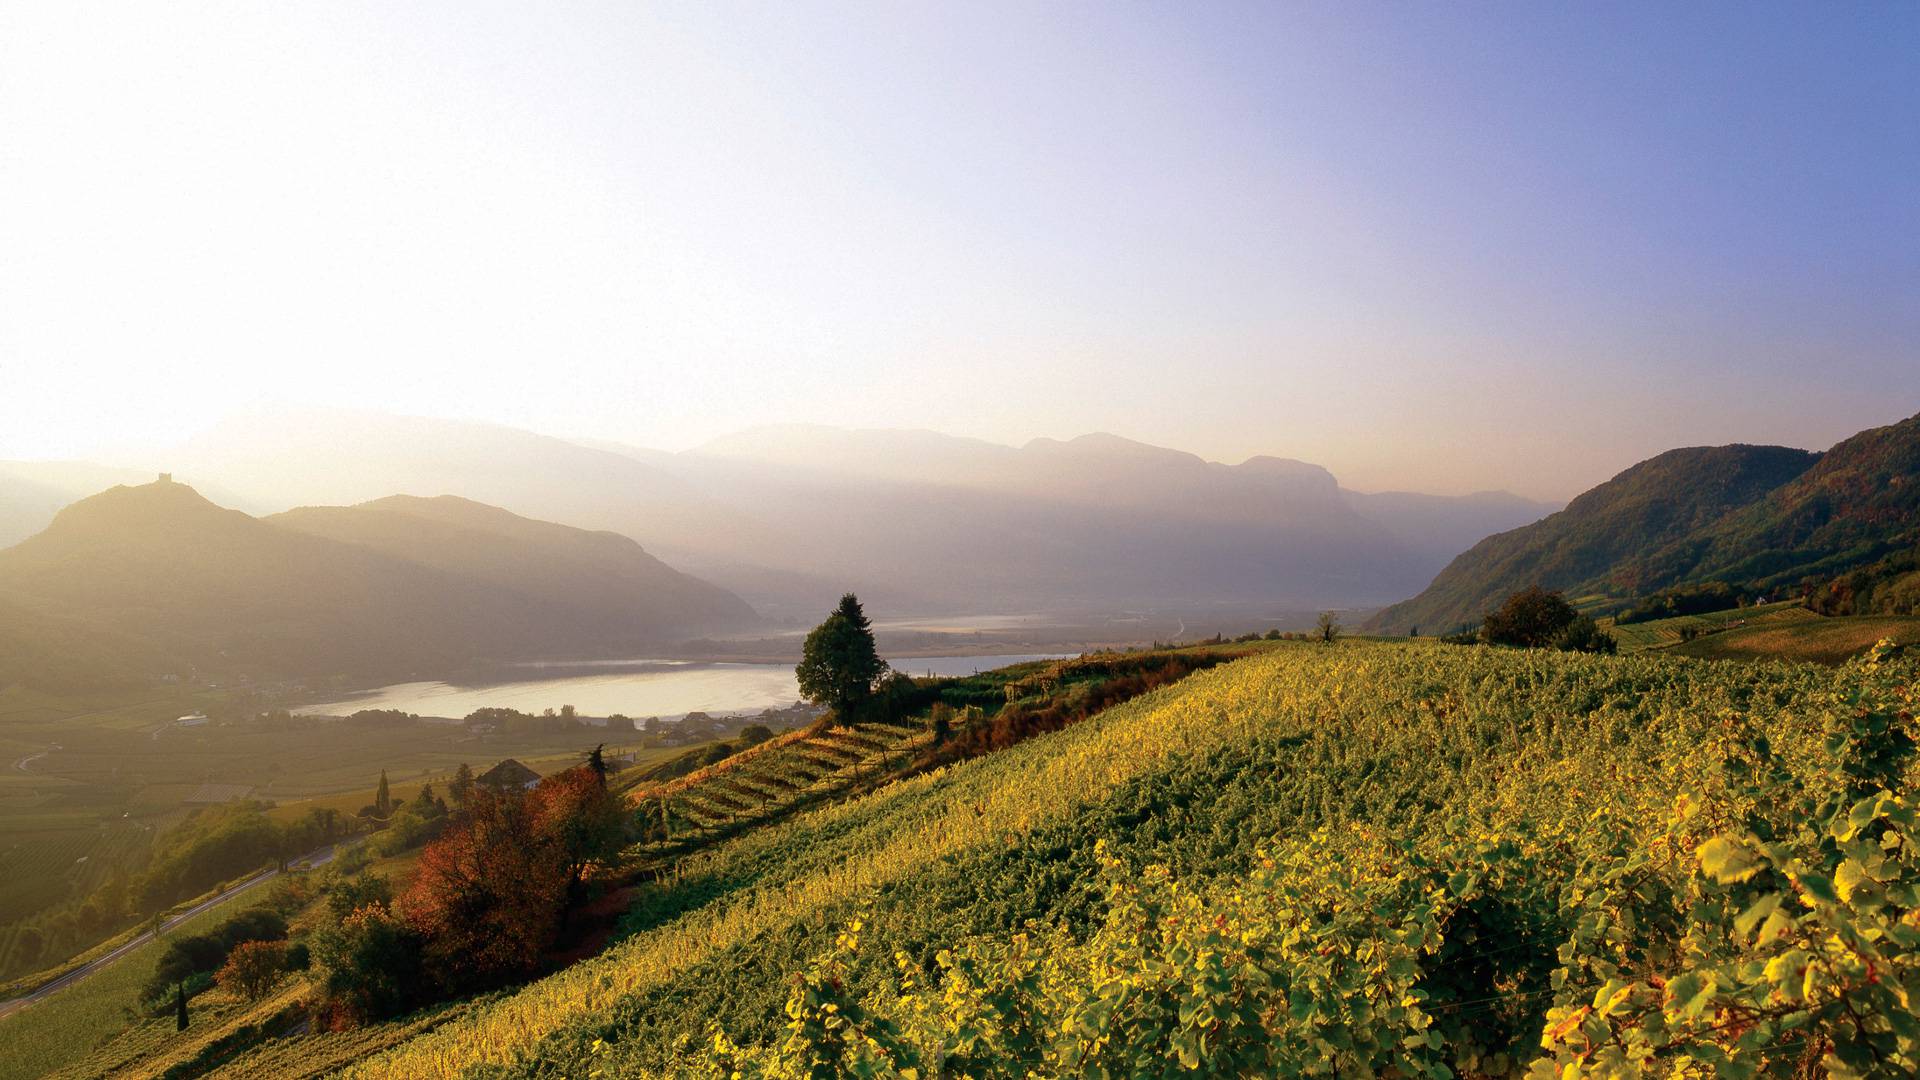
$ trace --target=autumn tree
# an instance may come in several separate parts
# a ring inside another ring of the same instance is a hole
[[[224,964],[215,974],[215,980],[221,988],[256,1002],[269,992],[285,969],[286,945],[276,941],[248,941],[235,947]]]
[[[593,870],[617,861],[627,842],[630,815],[624,801],[607,789],[602,777],[589,766],[579,766],[544,778],[531,794],[536,842],[547,848],[560,867],[566,901],[571,905],[582,900],[586,879]]]
[[[878,656],[871,625],[854,593],[844,594],[836,610],[806,636],[802,660],[796,669],[800,692],[808,701],[828,707],[841,719],[850,719],[854,710],[870,696],[875,683],[887,668]]]
[[[1331,644],[1336,641],[1343,631],[1334,611],[1328,610],[1319,613],[1316,625],[1315,639],[1325,644]]]
[[[423,850],[414,878],[394,906],[402,920],[425,939],[425,957],[431,972],[450,988],[476,988],[495,985],[530,972],[554,934],[567,889],[565,853],[542,832],[543,814],[535,799],[522,792],[494,792],[476,787],[466,817]]]

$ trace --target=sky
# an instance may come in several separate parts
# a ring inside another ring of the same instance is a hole
[[[8,0],[0,5],[0,457],[84,456],[183,437],[238,411],[285,406],[345,407],[478,420],[675,450],[764,422],[927,428],[1013,443],[1104,430],[1229,461],[1267,453],[1319,462],[1355,489],[1506,490],[1562,499],[1670,446],[1741,441],[1820,447],[1920,409],[1920,5],[1729,4],[447,3],[105,4]]]

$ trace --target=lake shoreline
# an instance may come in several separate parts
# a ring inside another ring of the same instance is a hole
[[[393,710],[428,719],[455,722],[483,708],[506,708],[534,715],[570,706],[582,720],[603,720],[616,716],[678,720],[692,714],[737,717],[790,707],[801,700],[792,668],[782,661],[756,663],[732,658],[710,661],[658,657],[619,661],[590,661],[523,664],[494,672],[502,677],[409,681],[338,694],[294,708],[301,715],[339,718],[362,711]],[[889,662],[908,675],[961,675],[1014,664],[1071,657],[1077,653],[1049,651],[891,656]]]

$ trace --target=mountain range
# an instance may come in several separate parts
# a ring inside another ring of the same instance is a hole
[[[368,679],[444,673],[475,662],[545,658],[631,657],[702,632],[749,626],[755,613],[737,596],[671,569],[625,537],[531,520],[462,499],[395,497],[360,506],[301,509],[263,519],[213,504],[189,486],[164,479],[138,486],[117,486],[62,509],[46,529],[0,554],[0,635],[30,642],[95,634],[88,665],[243,673],[257,678],[344,674]]]
[[[1320,466],[1268,456],[1228,465],[1106,434],[1035,440],[1018,447],[916,430],[854,430],[798,425],[754,429],[681,453],[555,438],[500,426],[361,413],[306,412],[263,415],[223,425],[155,458],[156,466],[228,493],[230,503],[260,514],[304,504],[354,504],[393,494],[458,495],[530,517],[627,535],[671,565],[729,589],[784,626],[814,617],[848,588],[887,609],[926,612],[1033,611],[1262,601],[1295,606],[1367,606],[1411,593],[1474,539],[1537,519],[1553,506],[1499,492],[1458,497],[1346,491]]]
[[[1774,445],[1679,448],[1639,463],[1540,521],[1486,538],[1453,560],[1422,593],[1381,611],[1368,625],[1381,632],[1447,632],[1476,622],[1510,592],[1535,584],[1585,598],[1626,599],[1684,585],[1721,581],[1754,593],[1810,595],[1839,574],[1910,554],[1920,542],[1920,416],[1855,434],[1822,454]]]

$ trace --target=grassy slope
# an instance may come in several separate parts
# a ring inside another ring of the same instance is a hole
[[[133,1026],[126,1012],[152,971],[167,943],[176,936],[206,931],[236,912],[261,900],[262,892],[252,888],[229,901],[200,914],[169,931],[158,943],[150,942],[127,954],[113,965],[43,1001],[0,1019],[0,1080],[41,1076],[78,1060]]]
[[[1679,655],[1703,658],[1754,660],[1765,659],[1792,660],[1834,665],[1864,652],[1884,637],[1902,644],[1920,644],[1920,616],[1853,616],[1762,623],[1703,636],[1693,641],[1673,646],[1669,651]]]
[[[1540,837],[1587,835],[1595,807],[1568,778],[1605,776],[1618,814],[1658,814],[1694,775],[1722,714],[1737,709],[1774,737],[1786,766],[1820,786],[1823,764],[1800,735],[1835,718],[1834,673],[1801,665],[1732,669],[1654,656],[1603,658],[1440,647],[1356,645],[1333,650],[1297,645],[1201,675],[1048,737],[751,834],[690,862],[640,901],[631,936],[605,954],[512,994],[479,1003],[460,1016],[352,1069],[356,1076],[569,1075],[585,1072],[594,1039],[613,1042],[615,1074],[661,1067],[676,1035],[701,1036],[712,1021],[745,1038],[764,1037],[774,1024],[787,973],[830,941],[835,928],[856,910],[866,910],[880,970],[894,947],[915,954],[973,932],[1002,931],[1027,919],[1082,921],[1092,913],[1085,888],[1096,838],[1196,875],[1240,869],[1257,843],[1324,825],[1373,824],[1415,837],[1456,815],[1516,820]],[[307,1075],[340,1058],[324,1036],[284,1042],[235,1064],[232,1075]],[[1529,946],[1549,968],[1558,927],[1546,927]],[[350,1036],[356,1055],[381,1040],[379,1029]],[[1533,1019],[1523,1001],[1516,1031]]]
[[[1629,651],[1678,645],[1682,642],[1682,630],[1689,627],[1702,634],[1743,625],[1765,624],[1770,625],[1802,621],[1817,621],[1821,616],[1796,602],[1781,602],[1773,604],[1624,624],[1605,623],[1606,630],[1616,638],[1622,650]]]

